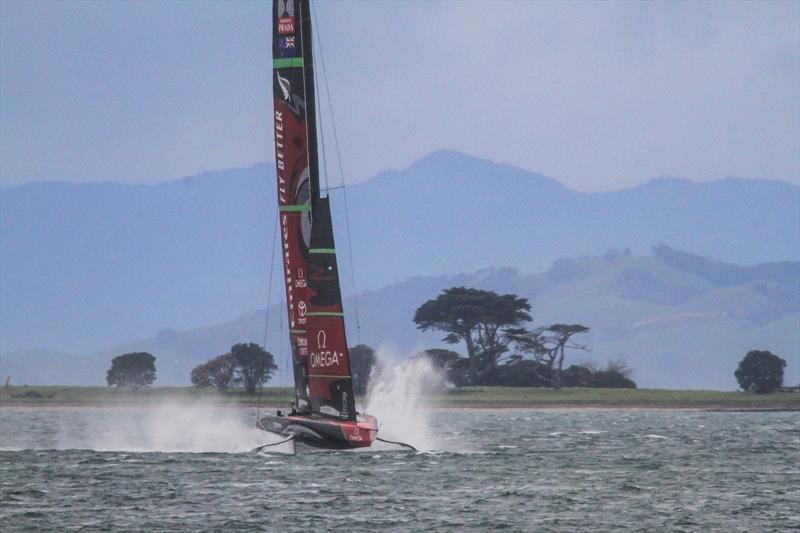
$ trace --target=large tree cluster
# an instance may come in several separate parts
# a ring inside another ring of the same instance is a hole
[[[513,294],[499,294],[495,292],[463,287],[452,287],[443,291],[439,296],[426,302],[416,310],[414,321],[420,330],[438,330],[447,333],[443,340],[450,344],[464,343],[468,356],[464,359],[447,354],[447,350],[436,352],[430,351],[433,363],[447,370],[453,382],[460,385],[500,384],[522,381],[528,383],[543,382],[557,390],[564,385],[564,363],[567,350],[587,350],[587,346],[574,342],[574,336],[589,331],[589,327],[579,324],[558,324],[532,329],[527,327],[532,320],[531,307],[528,301]]]

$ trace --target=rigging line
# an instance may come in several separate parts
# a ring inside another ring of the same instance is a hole
[[[326,194],[329,194],[330,189],[328,177],[328,168],[326,154],[324,129],[322,117],[323,113],[319,112],[317,114],[317,119],[319,127],[317,134],[320,144],[322,155],[322,165]],[[317,104],[318,102],[319,107],[318,111],[321,111],[321,102],[319,92],[319,85],[317,73],[317,69],[313,69],[314,81],[314,88]],[[321,56],[321,50],[319,47],[319,43],[317,40],[317,45],[320,56]],[[313,17],[311,22],[314,22]]]
[[[266,352],[266,347],[268,336],[270,311],[274,269],[274,265],[276,241],[278,231],[277,231],[280,213],[279,209],[276,209],[275,220],[273,227],[273,235],[271,251],[270,265],[265,318],[264,341],[263,339],[262,347]],[[259,393],[257,407],[257,421],[260,417],[260,411],[263,388],[263,385],[259,389]]]
[[[285,370],[284,379],[286,384],[288,385],[289,367],[289,357],[288,352],[286,349],[285,342],[279,342],[279,348],[278,359],[283,361]],[[283,317],[283,313],[280,313],[279,322],[279,338],[284,340]],[[291,332],[290,334],[287,338],[291,336]],[[285,304],[285,297],[284,302]]]
[[[278,224],[280,214],[280,210],[276,209],[275,219],[273,230],[273,237],[272,242],[270,264],[267,299],[266,314],[264,336],[262,347],[265,351],[268,335],[272,288],[273,283],[275,252]]]
[[[335,118],[327,76],[319,26],[316,18],[312,18],[312,23],[317,36],[316,40],[318,44],[320,61],[322,68],[322,74],[326,92],[330,114],[330,122],[333,135],[341,181],[341,186],[343,193],[348,245],[348,252],[350,264],[351,281],[353,290],[353,298],[357,332],[357,338],[358,344],[361,344],[360,330],[361,329],[357,298],[357,289],[353,256],[352,235],[349,216],[349,209],[347,197],[347,189],[345,184],[342,157],[335,122]]]

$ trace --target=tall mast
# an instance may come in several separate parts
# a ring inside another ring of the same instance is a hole
[[[314,198],[320,198],[319,173],[319,165],[317,136],[315,78],[313,60],[313,45],[310,0],[298,0],[301,20],[300,29],[302,37],[302,52],[304,64],[303,71],[306,100],[306,114],[308,138],[308,154],[311,190]]]

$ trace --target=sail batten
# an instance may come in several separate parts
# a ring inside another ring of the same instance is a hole
[[[354,399],[329,201],[328,197],[320,197],[310,13],[308,0],[273,0],[273,87],[278,203],[286,296],[295,384],[297,411],[349,420],[356,420]]]

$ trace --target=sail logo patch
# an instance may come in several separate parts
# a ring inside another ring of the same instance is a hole
[[[281,172],[285,169],[283,137],[284,126],[283,123],[283,113],[280,111],[275,111],[275,128],[276,150],[276,160],[277,168],[280,172],[278,173],[279,181],[280,203],[285,205],[286,201],[286,188],[285,180]]]
[[[278,42],[279,46],[279,57],[289,57],[295,55],[295,47],[296,39],[295,35],[290,37],[280,37]]]
[[[312,368],[321,367],[329,367],[333,366],[338,367],[340,363],[340,358],[344,355],[336,351],[330,351],[326,349],[327,339],[327,335],[324,330],[320,330],[317,335],[317,345],[318,351],[310,353],[310,364]]]
[[[278,35],[293,35],[295,32],[295,5],[294,0],[278,0],[277,4],[278,30]]]
[[[291,88],[289,80],[280,76],[280,75],[276,70],[276,73],[278,84],[283,94],[283,97],[287,102],[291,100],[290,92]]]
[[[280,48],[287,49],[295,49],[296,36],[292,36],[290,37],[280,37],[279,44]]]
[[[295,17],[280,17],[278,20],[278,35],[291,35],[295,34]]]
[[[298,288],[303,288],[307,287],[307,282],[305,278],[303,269],[299,268],[297,271],[297,278],[295,282],[295,286]]]
[[[294,0],[278,0],[277,5],[277,16],[280,17],[294,17]]]
[[[301,116],[305,109],[305,102],[301,97],[296,94],[292,94],[291,81],[287,78],[282,77],[276,68],[275,73],[278,87],[282,95],[283,100],[287,102],[287,106],[292,113],[296,116]]]
[[[321,329],[318,333],[317,338],[317,344],[319,349],[325,349],[326,347],[327,335],[325,331]]]
[[[312,352],[310,355],[310,363],[312,368],[323,367],[339,366],[341,354],[336,351],[322,351],[320,352]]]

